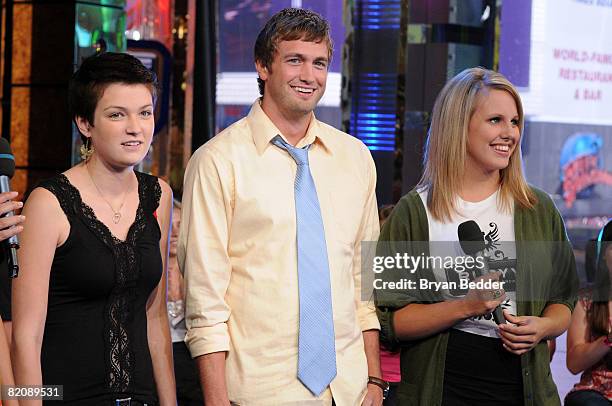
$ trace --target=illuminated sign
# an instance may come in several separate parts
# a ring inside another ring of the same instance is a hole
[[[602,153],[603,141],[602,137],[594,133],[576,133],[567,138],[563,146],[560,159],[562,192],[564,201],[567,207],[572,207],[576,199],[592,197],[595,185],[600,184],[608,185],[612,186],[612,173],[605,171],[603,164]]]

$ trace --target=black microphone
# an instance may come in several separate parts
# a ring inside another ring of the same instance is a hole
[[[15,173],[15,161],[8,141],[4,138],[0,138],[0,193],[3,193],[11,191],[9,181]],[[17,256],[17,250],[19,246],[18,236],[14,235],[7,239],[3,244],[7,253],[8,259],[8,273],[10,278],[18,277],[19,267]],[[10,212],[3,214],[2,217],[7,217],[15,215],[11,210]]]
[[[482,275],[489,273],[489,267],[488,258],[486,254],[486,248],[484,235],[477,223],[473,219],[459,224],[458,231],[459,242],[464,253],[475,258],[479,257],[483,257],[483,266]],[[497,306],[493,312],[494,321],[498,324],[506,323],[501,306]]]

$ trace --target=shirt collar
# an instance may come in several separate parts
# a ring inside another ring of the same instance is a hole
[[[271,146],[271,141],[276,135],[280,135],[286,142],[286,139],[262,109],[259,98],[252,106],[247,118],[250,127],[257,152],[261,155],[270,144]],[[310,144],[321,145],[328,153],[332,154],[332,136],[328,130],[324,128],[312,112],[312,118],[305,137],[299,141],[297,147],[303,147]]]

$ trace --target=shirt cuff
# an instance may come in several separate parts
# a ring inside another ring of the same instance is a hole
[[[380,324],[376,314],[375,308],[371,304],[362,304],[357,310],[361,331],[374,330],[380,330]]]
[[[203,355],[216,352],[226,352],[230,350],[230,340],[227,325],[226,323],[220,323],[212,326],[202,327],[195,327],[194,324],[197,324],[197,320],[192,320],[190,329],[189,328],[185,337],[185,342],[189,349],[192,357],[193,358]]]

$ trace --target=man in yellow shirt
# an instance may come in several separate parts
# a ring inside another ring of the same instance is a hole
[[[376,240],[379,230],[375,193],[376,171],[369,151],[359,140],[316,120],[313,111],[324,92],[332,50],[328,23],[315,12],[299,9],[286,9],[273,16],[259,34],[255,46],[255,61],[262,98],[254,103],[248,116],[226,129],[195,152],[186,169],[178,259],[186,281],[187,345],[198,364],[206,405],[332,405],[382,405],[382,386],[378,349],[378,322],[372,304],[361,299],[370,297],[367,286],[361,287],[361,242]]]

